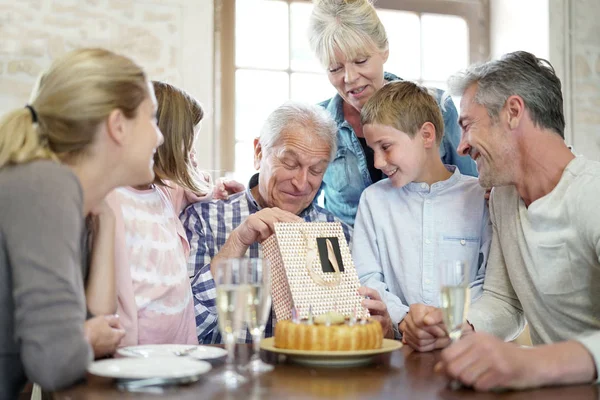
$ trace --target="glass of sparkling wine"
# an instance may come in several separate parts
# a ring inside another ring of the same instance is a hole
[[[260,342],[263,336],[266,324],[271,312],[271,281],[270,266],[268,260],[264,259],[248,259],[244,262],[247,269],[248,283],[248,298],[246,319],[249,331],[252,335],[253,347],[253,355],[250,361],[246,366],[245,369],[254,373],[259,373],[271,371],[273,366],[262,361],[259,354],[260,350]]]
[[[225,372],[218,378],[229,388],[234,388],[248,381],[244,376],[236,372],[234,364],[235,352],[235,345],[239,336],[243,333],[246,311],[246,306],[248,294],[247,273],[247,268],[245,268],[243,259],[232,258],[221,260],[215,267],[215,279],[217,296],[216,303],[218,315],[218,323],[220,332],[224,339],[227,352],[227,357],[225,367]]]
[[[466,265],[463,261],[457,260],[451,260],[442,262],[440,270],[440,276],[441,296],[440,307],[449,337],[453,343],[461,338],[462,331],[462,326],[466,319],[470,302],[469,276]]]

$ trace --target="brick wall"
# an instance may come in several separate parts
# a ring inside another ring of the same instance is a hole
[[[70,50],[81,47],[103,47],[127,55],[144,67],[152,79],[164,80],[187,90],[206,106],[208,117],[203,126],[202,139],[199,143],[199,160],[202,167],[212,168],[212,123],[210,115],[213,102],[213,0],[0,0],[0,114],[26,103],[35,80],[39,73],[49,65],[53,59]]]

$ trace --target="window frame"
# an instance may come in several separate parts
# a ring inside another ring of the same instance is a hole
[[[214,47],[215,51],[214,60],[214,144],[213,153],[217,175],[221,176],[225,173],[233,172],[235,168],[235,74],[236,70],[235,59],[235,10],[236,0],[215,0],[214,15]],[[480,62],[488,60],[490,55],[489,0],[377,0],[375,5],[377,9],[384,9],[414,12],[419,14],[428,13],[459,16],[465,19],[469,30],[469,63]],[[310,4],[311,0],[280,0],[289,4],[301,2]],[[291,73],[292,69],[288,67],[284,72]]]

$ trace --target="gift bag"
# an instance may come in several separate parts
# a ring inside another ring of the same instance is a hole
[[[281,320],[290,319],[292,306],[296,308],[299,318],[308,318],[310,308],[314,316],[334,311],[346,316],[367,317],[369,312],[360,305],[363,298],[356,292],[360,284],[340,222],[314,222],[312,223],[276,223],[274,234],[262,243],[263,256],[269,260],[271,266],[272,282],[272,298],[276,319]]]

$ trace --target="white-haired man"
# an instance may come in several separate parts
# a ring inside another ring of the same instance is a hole
[[[219,259],[245,256],[256,259],[261,256],[260,243],[274,232],[274,222],[332,222],[338,220],[332,213],[316,205],[314,201],[328,165],[336,151],[336,127],[330,116],[319,106],[295,102],[288,102],[279,107],[269,115],[258,138],[254,141],[254,165],[260,171],[251,178],[247,190],[231,196],[226,200],[219,200],[207,203],[197,203],[187,208],[182,216],[191,248],[188,265],[195,305],[198,338],[200,343],[218,343],[223,340],[217,328],[216,292],[212,269]],[[362,295],[370,297],[362,302],[381,323],[388,337],[395,335],[387,309],[376,291],[368,288],[360,288]],[[342,223],[346,239],[351,241],[351,228]],[[273,327],[271,319],[267,324],[265,336],[272,336]],[[248,332],[242,340],[249,342],[251,338]]]

